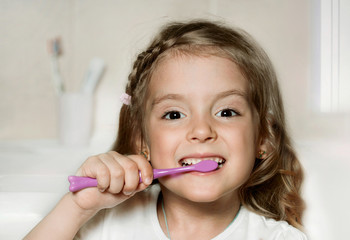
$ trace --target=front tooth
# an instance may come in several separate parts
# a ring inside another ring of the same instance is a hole
[[[185,159],[184,162],[190,164],[196,164],[200,162],[202,160],[198,159]]]
[[[223,159],[219,158],[214,158],[213,160],[217,162],[219,165],[221,163]]]
[[[202,161],[203,160],[210,160],[215,161],[219,164],[221,164],[225,161],[222,158],[214,157],[210,158],[200,159],[195,158],[189,159],[191,158],[185,159],[182,163],[182,165],[188,164],[186,165],[196,164]]]

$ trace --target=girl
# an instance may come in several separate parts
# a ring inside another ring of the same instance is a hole
[[[295,155],[285,128],[284,112],[275,73],[267,55],[246,33],[206,21],[185,22],[166,25],[147,49],[139,55],[133,66],[126,89],[126,97],[120,113],[119,132],[113,151],[88,158],[78,171],[77,175],[97,178],[98,187],[85,189],[75,193],[66,194],[51,213],[28,234],[27,239],[72,239],[74,235],[78,239],[262,239],[307,239],[300,230],[303,207],[300,191],[303,176],[301,166]],[[215,171],[207,173],[189,173],[161,178],[152,186],[152,168],[172,168],[195,163],[205,159],[217,161],[220,167]],[[145,183],[139,184],[139,170]]]

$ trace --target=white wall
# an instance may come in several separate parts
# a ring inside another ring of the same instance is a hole
[[[350,134],[349,115],[319,115],[312,107],[312,96],[315,89],[315,76],[312,67],[312,58],[315,54],[313,34],[314,20],[312,14],[314,10],[313,0],[280,1],[272,0],[190,0],[149,0],[113,1],[71,0],[55,1],[29,0],[25,1],[17,0],[12,1],[0,0],[0,62],[1,66],[0,79],[0,139],[41,138],[54,138],[57,134],[57,101],[51,81],[50,64],[46,44],[48,39],[58,36],[62,39],[64,52],[59,62],[66,88],[70,91],[76,91],[79,87],[91,58],[98,56],[106,60],[107,70],[97,91],[96,98],[95,134],[102,130],[115,132],[117,114],[120,104],[118,99],[136,53],[146,45],[157,28],[167,21],[201,17],[223,20],[229,23],[243,28],[255,36],[267,51],[274,63],[279,76],[292,134],[298,139],[316,139],[321,137],[334,138],[345,138]]]
[[[334,138],[345,138],[350,134],[349,114],[318,114],[312,106],[312,99],[317,87],[312,61],[315,54],[313,32],[315,18],[312,15],[315,9],[314,0],[279,1],[273,0],[205,0],[149,0],[113,1],[71,0],[55,1],[29,0],[25,1],[17,0],[12,1],[0,0],[0,99],[0,139],[41,138],[54,138],[57,134],[57,101],[51,81],[50,64],[46,44],[48,39],[58,36],[62,39],[64,52],[59,62],[66,88],[70,91],[76,91],[79,87],[91,58],[98,56],[106,60],[107,69],[96,95],[95,133],[103,130],[113,132],[115,128],[118,110],[120,106],[118,99],[136,53],[146,45],[157,28],[167,21],[201,17],[223,20],[229,23],[243,28],[255,36],[267,51],[274,63],[279,76],[292,134],[298,139],[316,139],[321,137]]]
[[[140,1],[90,1],[70,0],[56,1],[52,0],[46,1],[35,0],[23,1],[18,0],[12,1],[0,0],[0,21],[1,37],[0,60],[1,65],[0,80],[0,116],[0,139],[37,138],[52,138],[56,136],[57,101],[51,81],[50,66],[50,60],[47,50],[46,43],[49,38],[60,36],[63,43],[63,54],[59,61],[66,88],[70,91],[77,91],[89,64],[90,59],[97,56],[107,60],[107,70],[97,92],[96,99],[96,129],[107,129],[114,132],[117,113],[120,105],[118,98],[124,85],[133,60],[138,50],[146,45],[157,28],[166,21],[193,16],[197,16],[192,12],[198,12],[198,16],[208,16],[208,3],[201,1],[164,1],[160,0]]]
[[[56,136],[57,101],[51,81],[50,66],[46,43],[49,38],[60,36],[63,43],[63,54],[59,61],[66,88],[70,91],[77,91],[91,58],[97,56],[107,60],[107,69],[96,95],[96,118],[95,129],[100,130],[114,131],[119,107],[118,97],[121,92],[136,53],[146,45],[157,28],[165,22],[196,17],[202,17],[222,20],[245,29],[258,39],[271,56],[281,80],[281,85],[293,134],[302,137],[305,133],[304,121],[308,116],[307,112],[310,72],[310,2],[303,0],[292,1],[256,0],[249,1],[239,0],[234,1],[224,0],[190,0],[162,0],[102,1],[82,0],[44,1],[36,0],[22,1],[18,0],[12,1],[0,0],[0,21],[1,37],[0,60],[1,65],[0,80],[0,116],[0,139],[37,138],[52,138]]]

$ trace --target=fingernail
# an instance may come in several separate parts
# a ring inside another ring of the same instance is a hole
[[[144,180],[145,185],[146,184],[151,184],[152,182],[152,178],[148,177]]]
[[[123,192],[123,194],[128,196],[132,194],[132,192]]]

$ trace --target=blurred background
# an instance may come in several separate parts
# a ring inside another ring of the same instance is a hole
[[[220,21],[244,29],[256,38],[269,55],[277,71],[286,109],[288,126],[305,171],[304,196],[308,205],[304,220],[306,231],[312,240],[342,239],[350,234],[350,230],[347,226],[347,204],[350,200],[350,194],[348,189],[350,162],[348,151],[350,147],[350,93],[349,67],[350,61],[350,51],[346,43],[350,41],[349,27],[350,3],[344,0],[208,0],[109,0],[0,0],[0,227],[0,239],[19,239],[37,223],[52,207],[67,189],[67,176],[73,173],[88,156],[109,150],[116,134],[120,104],[119,97],[123,91],[133,61],[140,50],[144,48],[161,26],[168,21],[202,18]],[[97,81],[96,87],[84,94],[85,81]],[[74,127],[81,128],[85,141],[80,141]],[[61,81],[64,88],[63,92],[54,84]],[[73,128],[63,127],[75,120]],[[69,139],[78,138],[75,142],[67,142],[64,137]],[[61,100],[70,95],[72,99]],[[75,116],[64,118],[75,112]],[[67,106],[76,106],[67,110]]]

